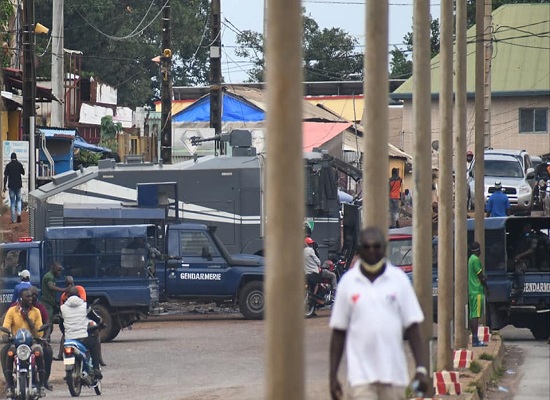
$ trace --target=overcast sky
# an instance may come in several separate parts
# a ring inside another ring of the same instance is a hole
[[[222,16],[222,42],[225,50],[222,54],[222,74],[226,83],[236,83],[246,81],[248,77],[246,71],[252,67],[251,63],[247,60],[237,58],[234,54],[234,49],[236,45],[236,36],[235,31],[252,30],[258,32],[263,32],[263,20],[264,0],[221,0]],[[339,27],[359,40],[358,53],[363,51],[365,39],[364,35],[365,5],[365,0],[301,0],[307,14],[315,20],[321,28]],[[412,30],[413,0],[390,0],[389,44],[401,44],[405,35]],[[440,9],[438,0],[432,2],[431,11],[433,18],[439,18]]]

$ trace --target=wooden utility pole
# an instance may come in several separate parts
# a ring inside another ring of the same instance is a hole
[[[387,65],[388,51],[388,0],[368,0],[366,10],[366,44],[364,60],[365,79],[364,84],[365,102],[364,116],[365,124],[368,128],[363,149],[364,155],[362,188],[363,192],[362,222],[363,226],[376,226],[386,233],[389,225],[388,211],[389,207],[388,181],[389,177],[388,144],[388,70]]]
[[[304,199],[292,193],[304,193],[304,174],[302,138],[302,107],[303,85],[302,52],[302,12],[300,0],[269,0],[268,31],[266,54],[267,92],[267,146],[269,150],[266,169],[266,207],[268,218],[266,237],[266,253],[267,257],[265,286],[266,296],[266,336],[267,340],[266,371],[266,400],[288,399],[299,400],[305,399],[305,352],[303,302],[304,294],[303,249]]]
[[[413,237],[418,239],[413,240],[413,281],[416,293],[423,311],[425,319],[421,326],[425,349],[429,348],[433,334],[432,264],[432,220],[431,197],[432,172],[431,161],[431,122],[430,51],[430,0],[415,0],[414,5],[414,19],[413,35],[415,46],[413,54],[413,105],[414,143],[413,156],[415,165],[413,169],[413,179],[414,183],[413,200],[415,214],[413,220]],[[428,370],[431,376],[432,369],[430,364]]]
[[[454,171],[455,169],[455,212],[454,216],[455,230],[454,242],[455,246],[454,257],[455,284],[454,301],[454,349],[467,348],[468,339],[467,322],[467,306],[468,300],[467,277],[467,195],[466,156],[467,148],[466,144],[467,134],[467,48],[466,44],[467,36],[467,7],[466,0],[457,0],[456,5],[456,86],[456,121]]]
[[[484,134],[485,134],[484,141],[485,147],[491,147],[491,75],[492,53],[492,0],[485,0],[484,17],[484,119],[485,123]]]
[[[163,163],[172,164],[172,126],[171,124],[172,92],[171,68],[172,64],[171,38],[171,25],[170,0],[161,0],[162,10],[162,44],[161,67],[161,152],[160,156]]]
[[[452,180],[445,178],[453,176],[452,170],[453,102],[453,0],[441,0],[441,19],[440,52],[441,87],[439,97],[440,125],[439,170],[440,178],[438,188],[438,281],[438,327],[437,370],[452,370],[452,333],[451,328],[453,312],[453,198],[454,189]]]
[[[51,67],[52,89],[52,94],[62,102],[52,101],[51,122],[51,126],[64,128],[65,87],[64,89],[64,4],[64,0],[53,0],[52,31],[52,63]]]
[[[220,0],[211,0],[210,28],[211,32],[210,61],[210,127],[213,128],[217,137],[222,134],[222,118],[223,96],[221,85],[222,78],[221,77],[221,11]],[[224,154],[224,144],[220,139],[215,142],[220,154]]]
[[[35,75],[34,52],[34,0],[24,0],[23,5],[23,31],[22,35],[23,61],[23,80],[22,84],[23,100],[22,125],[23,131],[23,140],[29,140],[29,192],[36,188],[35,172],[36,156],[35,131],[35,108],[36,92]]]
[[[475,168],[475,240],[480,244],[481,248],[480,260],[483,266],[485,266],[485,236],[484,227],[485,205],[484,180],[484,166],[485,118],[484,71],[484,32],[485,0],[476,0],[476,8],[475,65]]]

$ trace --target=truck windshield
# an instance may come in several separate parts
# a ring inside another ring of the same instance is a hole
[[[388,255],[390,262],[394,265],[399,267],[408,266],[412,266],[412,238],[398,238],[394,239],[390,237],[389,244],[389,251]]]

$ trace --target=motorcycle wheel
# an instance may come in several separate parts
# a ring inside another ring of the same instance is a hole
[[[95,387],[94,385],[94,390],[96,394],[97,395],[101,395],[102,391],[102,385],[101,380],[99,380],[96,385]]]
[[[66,372],[66,380],[69,391],[72,397],[76,397],[80,396],[82,384],[80,375],[81,367],[81,361],[77,359],[74,364],[72,370]]]
[[[27,372],[20,372],[18,375],[18,380],[19,380],[18,384],[19,388],[19,394],[17,398],[19,399],[26,400],[29,394],[27,393],[28,391],[28,379]]]
[[[304,314],[306,318],[311,318],[315,313],[315,301],[309,290],[305,290],[304,305]]]

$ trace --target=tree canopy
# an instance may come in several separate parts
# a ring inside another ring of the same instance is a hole
[[[304,9],[303,22],[303,42],[304,76],[305,81],[337,81],[362,79],[363,55],[355,50],[358,44],[358,40],[340,28],[320,28],[317,22],[306,14]],[[263,81],[265,68],[264,49],[264,39],[262,33],[246,30],[239,33],[236,40],[239,47],[235,50],[238,56],[251,60],[254,66],[249,72],[250,81]]]
[[[138,0],[117,2],[110,0],[64,0],[64,48],[82,52],[82,76],[92,76],[118,89],[118,104],[132,107],[145,105],[158,97],[160,92],[159,66],[150,59],[162,54],[162,10],[167,1]],[[174,85],[183,85],[204,84],[208,78],[209,36],[208,18],[209,10],[209,0],[188,0],[184,2],[174,1],[170,2],[171,24],[171,39],[173,60],[172,77]],[[48,38],[37,37],[37,54],[44,53],[37,71],[38,76],[49,77],[51,66],[51,49],[48,44]],[[52,26],[52,0],[36,0],[36,20],[46,26]]]

